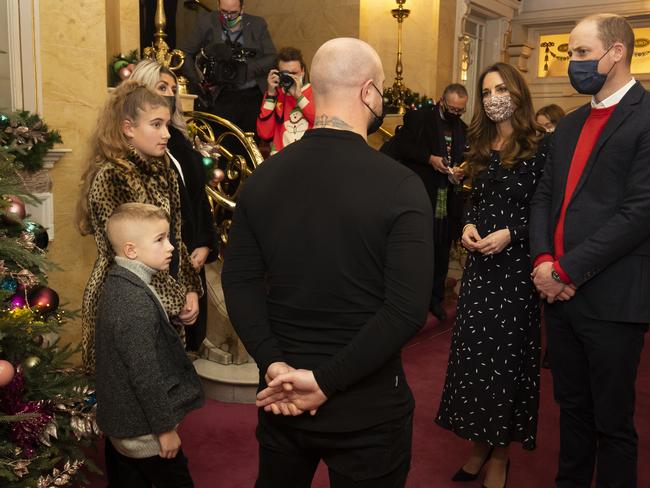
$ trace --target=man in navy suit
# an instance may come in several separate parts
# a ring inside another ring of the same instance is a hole
[[[534,265],[533,278],[541,297],[548,302],[545,308],[546,327],[555,397],[560,407],[560,455],[556,482],[558,487],[590,487],[595,468],[597,487],[636,487],[637,437],[634,425],[635,381],[641,352],[650,317],[650,94],[631,76],[630,67],[634,45],[634,33],[624,17],[608,14],[600,14],[583,19],[571,32],[569,43],[569,78],[577,92],[593,95],[592,101],[561,120],[552,139],[544,174],[531,205],[530,238]]]

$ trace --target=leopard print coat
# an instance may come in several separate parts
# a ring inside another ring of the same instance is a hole
[[[123,203],[134,202],[153,204],[167,211],[171,218],[170,227],[170,239],[173,245],[178,251],[178,272],[176,280],[167,271],[155,274],[152,283],[170,317],[178,315],[185,303],[186,293],[194,291],[201,295],[202,288],[199,276],[192,266],[187,249],[181,238],[181,219],[179,189],[176,174],[171,167],[168,159],[144,159],[133,152],[125,159],[105,162],[96,175],[92,183],[88,198],[89,211],[98,253],[90,278],[84,292],[82,307],[82,361],[87,372],[93,373],[95,366],[94,333],[97,302],[109,268],[113,261],[113,252],[105,232],[106,221],[117,207]]]

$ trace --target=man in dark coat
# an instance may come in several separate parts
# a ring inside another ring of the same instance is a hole
[[[465,112],[468,96],[465,86],[458,84],[453,84],[446,87],[439,103],[428,109],[415,110],[407,112],[404,117],[404,123],[397,138],[397,153],[398,159],[420,176],[429,195],[434,213],[434,278],[430,308],[431,312],[442,321],[446,318],[446,313],[442,305],[449,262],[450,247],[453,239],[458,237],[462,218],[462,196],[456,192],[453,183],[462,178],[462,171],[457,167],[462,163],[465,147],[466,125],[459,117]]]
[[[268,71],[272,68],[276,54],[276,49],[270,35],[264,18],[243,13],[243,0],[219,0],[219,10],[201,16],[196,26],[185,39],[180,40],[179,47],[187,55],[183,67],[183,74],[190,80],[192,92],[197,94],[211,112],[234,123],[246,132],[255,132],[256,120],[261,100],[267,84],[266,80]],[[231,76],[236,80],[232,82],[204,78],[197,68],[197,59],[201,65],[207,61],[201,50],[209,57],[220,59],[218,70],[225,79]],[[245,62],[231,62],[231,53],[240,51],[245,50]],[[239,68],[244,79],[238,79],[237,72]]]
[[[561,120],[552,138],[544,173],[532,202],[530,224],[531,255],[534,260],[534,281],[542,297],[546,299],[545,321],[555,398],[560,407],[560,457],[556,483],[559,488],[591,487],[595,469],[598,487],[633,487],[637,485],[637,434],[634,427],[635,381],[645,334],[650,320],[650,103],[650,94],[631,76],[630,67],[634,46],[634,32],[624,17],[601,13],[581,21],[572,31],[569,40],[569,74],[572,85],[580,93],[593,95],[591,103],[579,108]]]

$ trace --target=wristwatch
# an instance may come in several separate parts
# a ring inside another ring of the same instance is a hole
[[[564,284],[560,276],[555,269],[552,269],[551,272],[551,278],[557,282]]]

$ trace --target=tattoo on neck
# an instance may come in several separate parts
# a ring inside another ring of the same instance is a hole
[[[349,130],[353,128],[346,122],[339,118],[335,116],[330,117],[330,116],[323,114],[316,117],[314,123],[314,128],[322,128],[327,127],[331,128]]]

